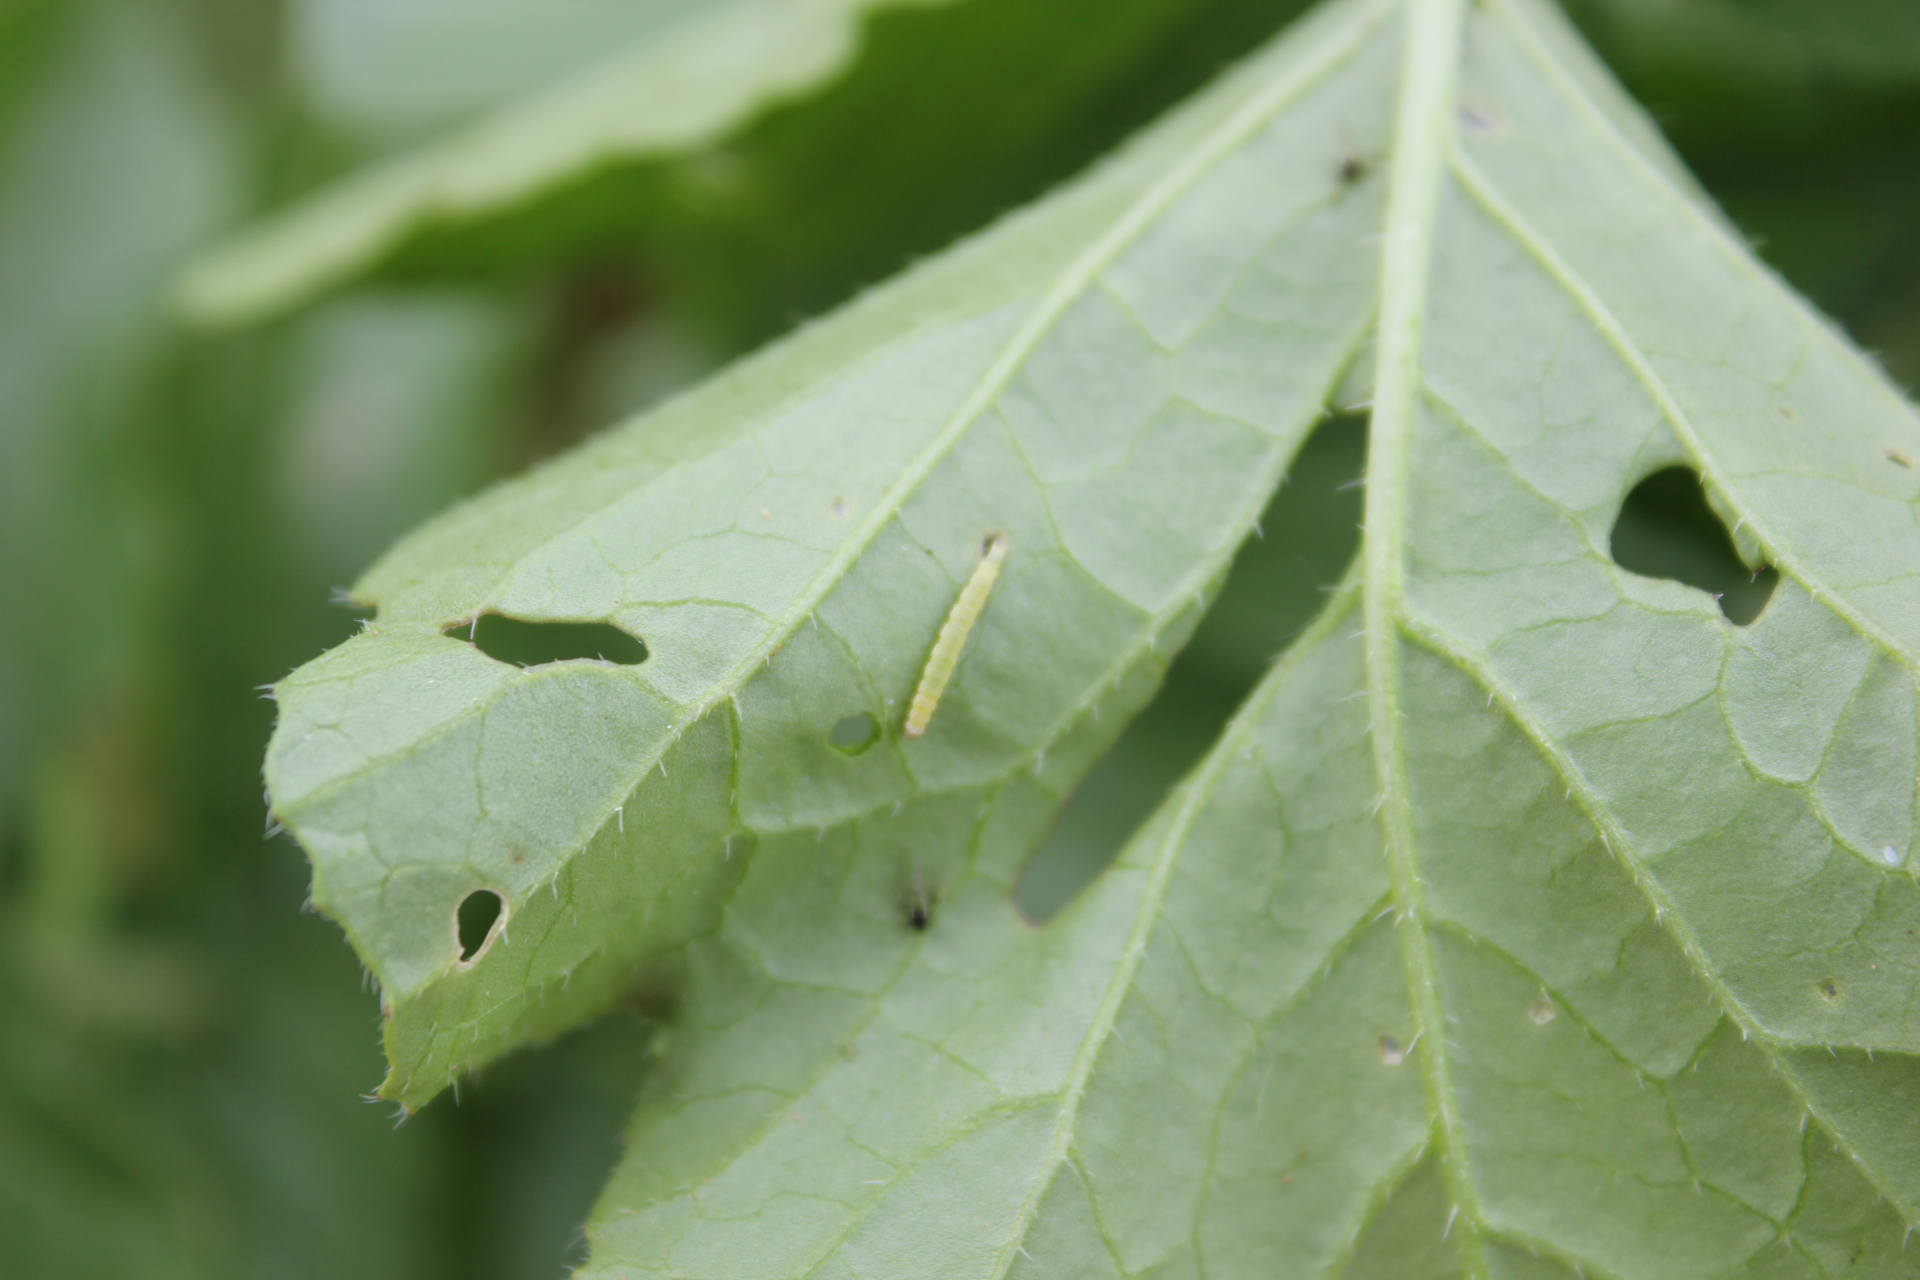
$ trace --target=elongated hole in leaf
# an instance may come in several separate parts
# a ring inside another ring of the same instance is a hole
[[[1225,585],[1169,672],[1158,694],[1120,736],[1064,806],[1054,828],[1025,868],[1014,892],[1019,908],[1032,921],[1050,919],[1107,865],[1180,777],[1206,752],[1280,649],[1313,619],[1358,549],[1362,495],[1358,482],[1364,462],[1365,418],[1343,415],[1323,421],[1303,443],[1286,480],[1267,505],[1256,532],[1238,549]]]
[[[468,894],[461,902],[456,911],[456,928],[460,951],[460,962],[471,965],[486,950],[494,935],[503,915],[504,901],[494,890],[482,889]]]
[[[847,755],[858,755],[870,747],[878,739],[878,722],[871,713],[862,712],[843,717],[833,725],[827,736],[828,745]]]
[[[526,666],[573,660],[602,660],[623,665],[638,665],[649,657],[645,642],[608,623],[533,621],[485,613],[474,623],[460,623],[446,629],[445,635],[469,641],[487,655],[499,661]]]
[[[1757,618],[1770,598],[1779,576],[1770,566],[1756,572],[1741,561],[1730,532],[1709,504],[1699,475],[1686,467],[1670,467],[1645,478],[1628,494],[1610,537],[1613,558],[1621,567],[1642,576],[1674,580],[1716,596],[1724,615],[1737,625],[1747,625]]]

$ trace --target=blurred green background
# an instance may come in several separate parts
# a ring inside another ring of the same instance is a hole
[[[415,238],[370,281],[240,332],[195,332],[169,318],[168,284],[185,258],[226,232],[384,154],[459,125],[723,0],[0,0],[0,1112],[0,1276],[554,1278],[579,1256],[578,1226],[617,1150],[619,1124],[646,1060],[646,1028],[628,1014],[502,1065],[400,1127],[358,1097],[379,1079],[375,1004],[336,928],[302,909],[307,871],[296,847],[265,832],[257,768],[273,710],[257,691],[357,628],[335,596],[394,537],[451,500],[615,421],[1066,177],[1295,16],[1296,0],[960,0],[877,12],[851,69],[696,156],[585,173],[560,199],[468,233]],[[1568,10],[1761,252],[1910,387],[1920,382],[1920,6],[1909,0],[1567,0]],[[1024,888],[1024,906],[1043,915],[1074,890],[1194,755],[1339,573],[1354,542],[1363,424],[1338,417],[1317,435],[1164,692],[1076,799]]]

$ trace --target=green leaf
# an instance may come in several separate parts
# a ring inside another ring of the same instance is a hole
[[[446,517],[402,544],[358,588],[381,612],[367,633],[288,678],[267,770],[276,808],[315,858],[315,902],[344,923],[387,997],[388,1096],[417,1106],[459,1071],[631,995],[669,1021],[620,1166],[591,1225],[594,1274],[610,1276],[1903,1276],[1920,1194],[1914,666],[1920,635],[1920,422],[1882,376],[1753,260],[1552,10],[1528,0],[1348,0],[1328,7],[1078,183],[668,406]],[[1063,798],[1152,686],[1316,415],[1371,384],[1364,541],[1351,578],[1112,868],[1045,928],[1022,922],[1009,894]],[[1764,611],[1737,626],[1705,591],[1620,567],[1612,533],[1631,490],[1673,465],[1697,471],[1739,554],[1780,574]],[[615,624],[646,642],[645,661],[509,667],[458,638],[483,615]],[[935,633],[989,529],[1013,548],[925,739],[898,732]],[[487,947],[463,962],[455,910],[483,887],[506,903]],[[857,755],[829,743],[838,721],[866,713],[880,737]]]
[[[392,1002],[393,1094],[412,1104],[434,1093],[453,1072],[604,1005],[640,962],[708,928],[759,839],[908,805],[969,808],[1016,776],[1040,788],[1007,849],[1028,847],[1052,806],[1151,689],[1360,340],[1373,304],[1372,258],[1340,252],[1378,227],[1378,184],[1346,192],[1335,185],[1340,126],[1377,136],[1385,107],[1338,95],[1296,119],[1303,146],[1286,183],[1236,164],[1212,174],[1248,101],[1293,90],[1249,75],[1089,181],[636,424],[458,511],[397,548],[355,591],[381,611],[369,632],[288,678],[268,770],[276,810],[317,858],[315,903],[342,919]],[[1204,212],[1209,198],[1187,189],[1203,173],[1261,207],[1232,232],[1241,254],[1274,240],[1273,258],[1248,278],[1232,256],[1212,264],[1211,291],[1236,292],[1246,315],[1217,310],[1210,298],[1169,295],[1154,323],[1192,349],[1179,360],[1158,352],[1129,309],[1166,287],[1169,263],[1133,248],[1151,222]],[[1014,546],[983,627],[927,740],[903,744],[898,726],[937,625],[987,528],[1002,528]],[[525,670],[490,659],[461,637],[480,614],[615,623],[646,642],[641,665],[566,662]],[[452,924],[456,906],[482,888],[508,902],[499,949],[464,967]],[[837,721],[863,712],[883,728],[879,747],[849,757],[827,742]],[[1082,395],[1088,353],[1130,368],[1098,398]],[[1247,365],[1278,336],[1287,359]]]
[[[13,773],[34,734],[142,662],[171,572],[172,518],[137,442],[157,414],[147,400],[167,339],[163,286],[182,258],[224,219],[232,205],[233,160],[223,122],[204,97],[178,31],[167,20],[98,4],[11,14],[12,29],[0,87],[0,289],[0,593],[16,606],[0,640],[0,775]]]
[[[648,0],[642,3],[577,0],[299,0],[292,5],[291,42],[298,81],[316,112],[329,123],[374,138],[402,138],[458,123],[523,93],[535,91],[607,59],[608,51],[656,41],[724,4],[706,0]]]

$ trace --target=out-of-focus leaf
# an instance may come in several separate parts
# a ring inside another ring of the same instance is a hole
[[[426,229],[503,215],[580,175],[611,163],[709,146],[771,103],[806,91],[841,73],[856,53],[861,21],[874,8],[945,0],[689,0],[671,20],[652,25],[631,48],[527,102],[434,147],[382,164],[197,265],[181,286],[187,312],[209,320],[239,319],[268,311],[374,264],[403,240]]]
[[[173,542],[169,518],[138,440],[152,409],[142,400],[164,333],[163,286],[183,254],[212,229],[231,205],[229,155],[219,125],[197,87],[174,31],[136,7],[94,4],[68,8],[36,82],[13,107],[13,133],[0,144],[0,391],[0,595],[10,602],[8,626],[0,630],[0,779],[17,778],[24,741],[92,683],[136,665]],[[0,812],[17,787],[0,784]]]
[[[500,385],[517,370],[518,328],[489,303],[429,298],[357,300],[229,353],[179,340],[163,301],[177,259],[229,211],[233,182],[230,134],[176,9],[110,1],[41,12],[3,108],[0,241],[0,587],[10,602],[0,659],[0,1179],[0,1276],[306,1277],[432,1277],[461,1218],[444,1210],[450,1173],[491,1163],[485,1143],[454,1144],[440,1123],[394,1136],[388,1115],[357,1100],[379,1075],[366,1030],[375,1009],[328,925],[289,920],[302,891],[285,876],[260,893],[264,864],[288,855],[262,848],[256,754],[268,710],[250,689],[347,630],[344,616],[313,626],[329,581],[342,582],[386,539],[498,466]],[[523,1218],[496,1212],[500,1240]],[[227,355],[248,377],[220,382]]]
[[[290,514],[307,563],[339,583],[347,581],[425,512],[433,510],[479,487],[499,462],[502,406],[525,339],[503,308],[482,298],[456,295],[371,295],[342,300],[304,320],[298,341],[302,358],[288,432],[279,461],[280,508]]]
[[[314,109],[329,123],[379,139],[416,135],[426,129],[447,126],[606,59],[610,50],[657,41],[678,26],[698,20],[727,1],[717,0],[301,0],[292,7],[291,39],[296,73]]]
[[[1328,8],[1080,182],[666,407],[429,525],[380,563],[357,590],[381,612],[367,632],[287,679],[267,771],[276,807],[314,858],[316,902],[344,924],[387,996],[390,1095],[416,1105],[461,1070],[631,995],[672,1023],[593,1233],[596,1276],[1065,1275],[1620,1277],[1906,1275],[1905,1234],[1919,1218],[1916,823],[1920,420],[1870,364],[1757,264],[1551,8],[1519,0],[1349,0]],[[1293,452],[1371,336],[1366,528],[1351,580],[1112,869],[1043,930],[1019,920],[1010,886],[1064,795],[1148,692]],[[1634,550],[1618,522],[1642,480],[1687,467],[1741,559],[1780,574],[1765,611],[1744,623]],[[935,632],[989,530],[1014,548],[924,739],[898,729]],[[488,612],[528,621],[611,622],[646,642],[645,661],[507,665],[461,639]],[[498,897],[494,931],[462,940],[458,909],[475,892]]]
[[[760,337],[950,238],[1050,182],[1085,155],[1083,136],[1105,147],[1140,110],[1129,98],[1146,80],[1189,84],[1272,29],[1294,6],[1229,0],[1075,0],[1039,6],[1016,0],[893,3],[888,0],[738,0],[621,55],[620,59],[430,147],[378,166],[293,210],[199,264],[184,286],[188,307],[209,320],[244,319],[299,300],[373,266],[395,276],[488,273],[603,256],[633,261],[727,330],[728,341]]]

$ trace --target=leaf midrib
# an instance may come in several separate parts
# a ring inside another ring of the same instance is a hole
[[[1450,636],[1400,610],[1397,622],[1425,646],[1466,673],[1498,700],[1513,724],[1550,765],[1652,909],[1656,925],[1675,941],[1691,970],[1739,1026],[1743,1039],[1756,1045],[1808,1115],[1812,1116],[1880,1196],[1911,1225],[1920,1224],[1920,1208],[1900,1197],[1808,1093],[1780,1052],[1784,1046],[1766,1032],[1713,969],[1699,944],[1639,856],[1636,841],[1617,824],[1576,765],[1524,708],[1522,700],[1487,664],[1456,646]],[[1448,147],[1448,170],[1467,195],[1541,268],[1630,370],[1692,458],[1778,568],[1912,674],[1915,659],[1783,547],[1739,497],[1663,379],[1599,296],[1472,162],[1454,140]],[[1672,186],[1581,93],[1569,89],[1565,72],[1506,0],[1496,2],[1538,68],[1649,186],[1663,195],[1674,197]],[[1670,198],[1760,288],[1785,293],[1733,250],[1724,230],[1683,198]],[[1805,307],[1788,293],[1805,320]]]
[[[1382,251],[1380,332],[1370,426],[1363,539],[1366,680],[1384,840],[1408,992],[1422,1049],[1419,1058],[1429,1114],[1437,1125],[1443,1173],[1461,1230],[1459,1249],[1462,1264],[1473,1276],[1485,1276],[1480,1216],[1449,1070],[1448,1044],[1414,841],[1400,730],[1397,605],[1404,592],[1404,533],[1413,424],[1420,405],[1424,313],[1433,260],[1434,230],[1456,93],[1455,83],[1464,35],[1464,0],[1411,0]]]
[[[1400,630],[1464,671],[1498,700],[1516,727],[1546,759],[1649,903],[1657,925],[1675,939],[1691,969],[1730,1013],[1745,1039],[1757,1044],[1805,1112],[1814,1118],[1884,1200],[1912,1224],[1920,1220],[1809,1096],[1775,1045],[1717,977],[1694,939],[1582,775],[1491,669],[1406,612],[1401,574],[1408,429],[1425,385],[1418,371],[1419,310],[1392,268],[1397,240],[1407,226],[1397,215],[1409,175],[1397,140],[1382,287],[1383,318],[1368,465],[1368,500],[1363,549],[1367,565],[1368,673],[1389,851],[1398,892],[1404,887],[1413,910],[1403,907],[1402,926],[1418,940],[1407,944],[1410,989],[1423,1037],[1443,1025],[1429,985],[1432,969],[1411,834],[1410,809],[1400,773],[1396,665],[1389,650]],[[1914,662],[1899,647],[1787,553],[1738,499],[1664,382],[1594,291],[1503,198],[1460,148],[1451,130],[1436,129],[1439,154],[1425,159],[1444,171],[1548,274],[1630,369],[1688,451],[1776,565],[1910,670]],[[1421,1058],[1430,1078],[1430,1102],[1442,1129],[1442,1160],[1455,1201],[1476,1233],[1481,1223],[1446,1077],[1444,1034],[1437,1034],[1431,1057]],[[1521,35],[1523,46],[1558,89],[1655,190],[1671,195],[1671,186],[1582,94],[1568,90],[1564,71],[1504,0],[1497,0],[1499,11]],[[1675,200],[1723,252],[1731,250],[1724,232],[1685,200]],[[1457,7],[1457,0],[1414,0],[1417,15],[1438,25],[1437,10]],[[1450,102],[1440,101],[1432,117],[1451,119]],[[1409,385],[1394,388],[1396,355]],[[1478,1254],[1478,1239],[1463,1243],[1463,1251]],[[1399,320],[1398,332],[1389,331],[1389,314]],[[1432,210],[1420,230],[1431,234]],[[1405,126],[1410,90],[1402,103]]]

